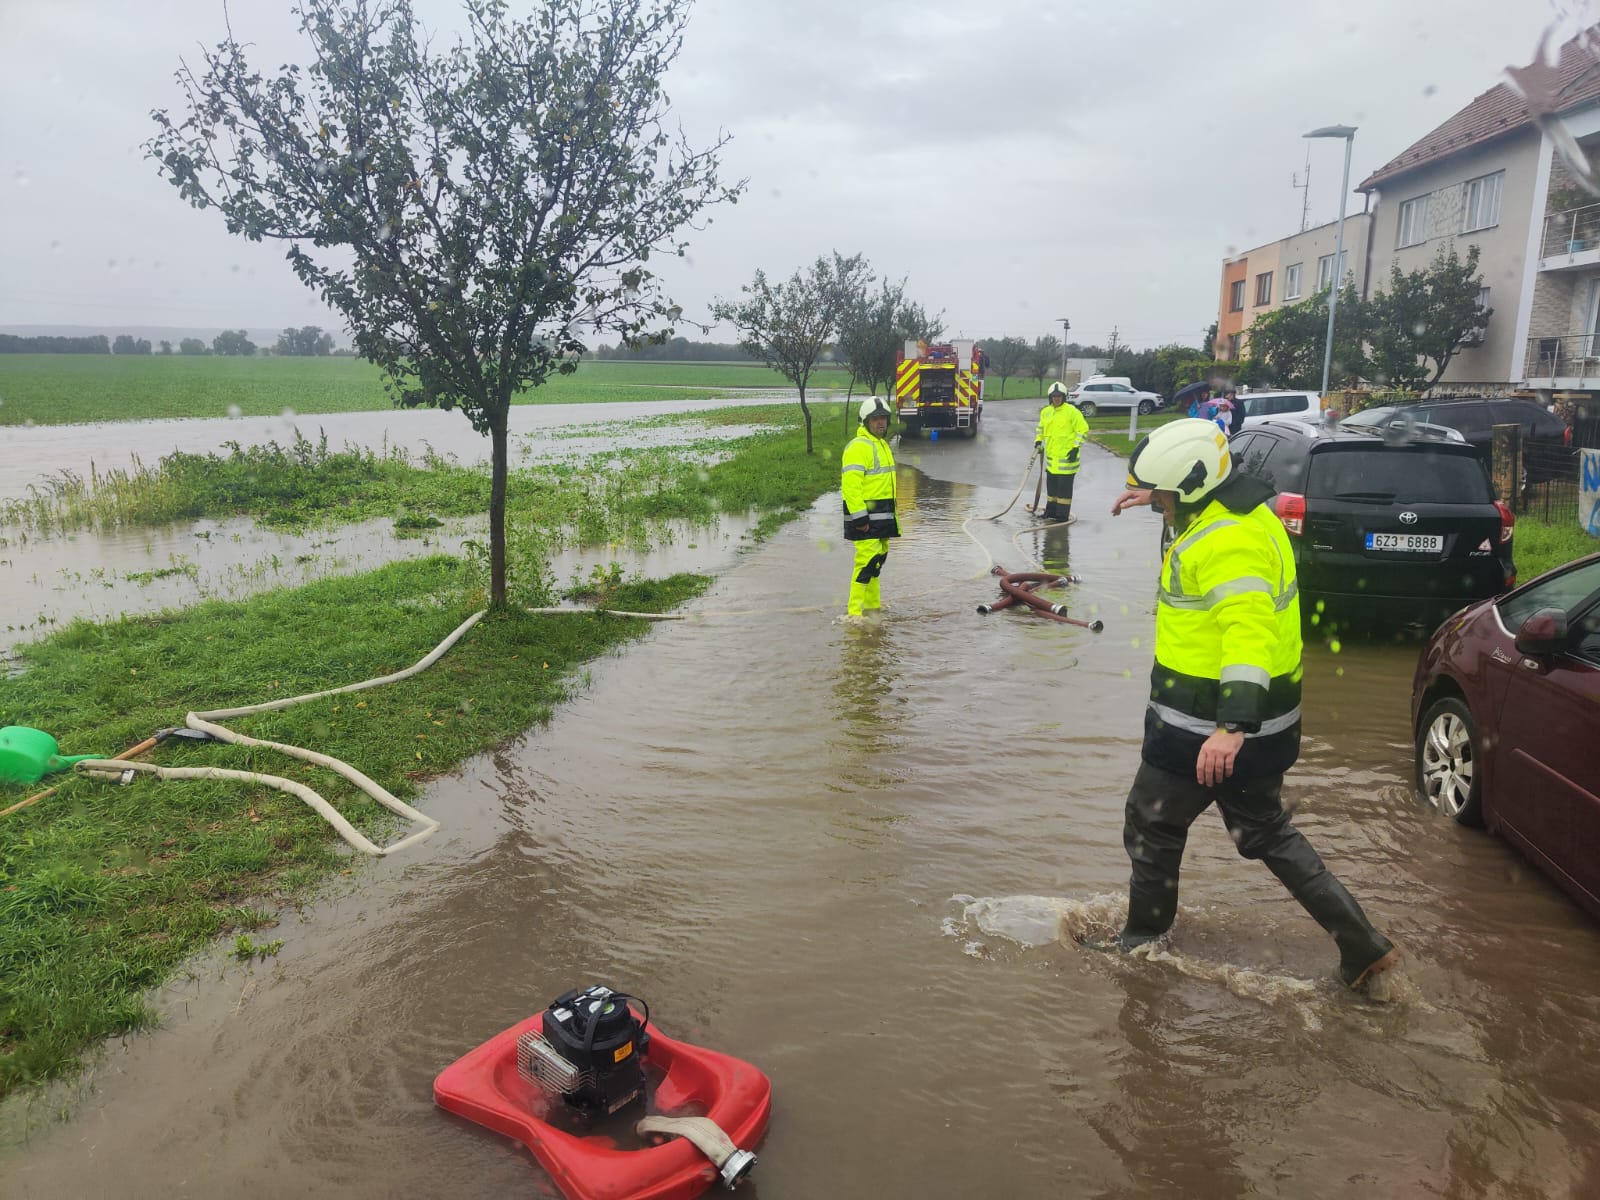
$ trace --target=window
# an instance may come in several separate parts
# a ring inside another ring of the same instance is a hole
[[[1285,268],[1284,297],[1286,301],[1295,300],[1301,297],[1301,288],[1302,264],[1297,263]]]
[[[1241,346],[1241,334],[1237,333],[1233,333],[1228,336],[1227,347],[1227,360],[1231,361],[1237,359],[1239,355]]]
[[[1513,596],[1499,604],[1501,619],[1508,629],[1515,632],[1532,613],[1542,608],[1551,607],[1569,611],[1579,606],[1600,588],[1600,563],[1590,563],[1565,572]]]
[[[1256,275],[1255,306],[1259,307],[1271,304],[1273,272],[1266,272]]]
[[[1307,495],[1313,498],[1336,499],[1351,493],[1374,499],[1381,496],[1403,503],[1491,503],[1492,492],[1486,466],[1473,453],[1443,453],[1423,446],[1399,448],[1330,445],[1327,452],[1314,456]]]
[[[1463,340],[1463,346],[1474,346],[1481,345],[1485,339],[1487,318],[1485,316]],[[1486,313],[1490,307],[1490,287],[1479,288],[1477,299],[1477,307],[1481,313]]]
[[[1335,274],[1332,267],[1333,255],[1319,257],[1317,265],[1317,290],[1320,291],[1331,286]],[[1348,255],[1348,251],[1340,251],[1340,270],[1336,273],[1340,281],[1344,278]]]
[[[1466,181],[1463,194],[1463,221],[1462,232],[1470,232],[1495,226],[1499,223],[1500,207],[1504,170],[1496,173]]]
[[[1230,286],[1230,294],[1229,311],[1242,311],[1244,304],[1245,283],[1243,279],[1233,282]]]
[[[1307,395],[1299,393],[1273,396],[1250,396],[1242,398],[1246,416],[1265,416],[1291,414],[1308,411],[1310,405]]]
[[[1430,195],[1425,194],[1401,204],[1399,211],[1398,232],[1396,246],[1400,248],[1420,244],[1427,239],[1427,226]],[[1495,205],[1498,209],[1498,198]]]

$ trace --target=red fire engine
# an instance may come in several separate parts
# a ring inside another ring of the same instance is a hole
[[[983,375],[987,360],[983,349],[970,339],[941,343],[907,341],[898,357],[895,379],[896,407],[904,428],[903,437],[915,437],[922,430],[957,430],[968,439],[977,436],[983,401]]]

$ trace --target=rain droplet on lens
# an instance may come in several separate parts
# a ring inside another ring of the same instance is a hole
[[[242,417],[242,410],[240,406],[236,404],[230,404],[227,409],[227,416],[231,419],[237,419]]]
[[[1423,88],[1422,93],[1423,97],[1431,97],[1437,93],[1437,85],[1429,84]]]
[[[288,420],[294,419],[296,415],[295,411],[290,407],[285,406],[280,415],[283,419]]]
[[[15,173],[14,179],[18,187],[27,187],[31,181],[24,171],[19,169]]]

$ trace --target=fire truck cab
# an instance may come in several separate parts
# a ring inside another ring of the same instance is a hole
[[[906,341],[898,357],[895,379],[896,408],[903,426],[903,437],[916,437],[922,429],[959,431],[964,437],[975,438],[981,417],[986,356],[976,341],[963,339],[944,343]]]

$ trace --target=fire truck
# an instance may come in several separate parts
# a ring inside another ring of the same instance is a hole
[[[896,363],[895,388],[897,411],[903,425],[903,437],[915,437],[922,429],[959,431],[964,437],[975,438],[981,416],[986,358],[984,351],[973,340],[959,340],[931,344],[920,341],[906,341]]]

